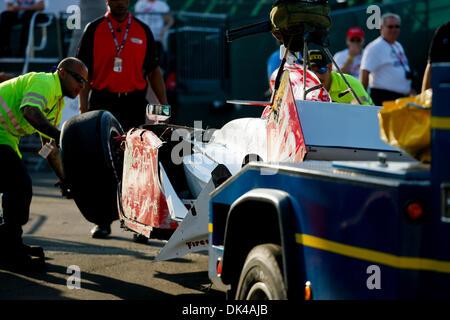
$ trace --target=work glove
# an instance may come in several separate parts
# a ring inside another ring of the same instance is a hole
[[[57,187],[59,187],[61,192],[62,196],[68,199],[72,199],[73,198],[70,186],[66,181],[62,180],[60,180],[54,185]]]

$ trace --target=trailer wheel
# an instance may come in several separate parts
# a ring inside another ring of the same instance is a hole
[[[282,251],[280,245],[270,244],[265,244],[257,246],[251,250],[247,257],[242,270],[237,288],[236,295],[236,300],[287,300],[287,292],[283,277],[281,270],[282,260]]]
[[[122,127],[115,117],[109,111],[99,110],[81,114],[70,119],[64,123],[61,135],[61,156],[66,178],[70,186],[74,200],[81,213],[88,221],[100,225],[108,224],[119,218],[116,198],[117,186],[122,177],[123,157],[123,152],[120,148],[120,141],[113,139],[124,134]]]

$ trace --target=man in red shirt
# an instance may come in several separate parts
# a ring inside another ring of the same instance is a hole
[[[83,33],[78,50],[77,57],[87,65],[89,72],[89,83],[80,94],[79,105],[81,113],[93,110],[108,110],[114,115],[126,131],[145,123],[145,110],[148,103],[146,99],[147,89],[153,96],[154,102],[167,105],[167,100],[163,78],[155,52],[154,38],[148,26],[129,13],[129,0],[106,0],[109,9],[104,16],[89,23]],[[91,232],[93,237],[104,238],[110,234],[110,225],[105,226],[96,226]]]

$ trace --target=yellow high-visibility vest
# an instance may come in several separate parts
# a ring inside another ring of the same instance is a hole
[[[37,107],[53,125],[58,126],[61,119],[61,113],[65,103],[63,98],[59,76],[57,73],[41,73],[31,72],[24,75],[11,79],[0,84],[0,144],[11,146],[21,158],[21,156],[18,146],[20,137],[32,134],[38,131],[24,118],[22,107],[29,106]],[[39,132],[43,137],[50,138],[43,134]]]

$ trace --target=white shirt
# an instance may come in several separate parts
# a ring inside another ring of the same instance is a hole
[[[147,0],[139,0],[135,6],[135,12],[137,17],[148,25],[150,28],[156,41],[161,41],[160,34],[163,28],[164,28],[165,22],[162,15],[170,11],[170,7],[165,2],[158,0],[151,2]],[[162,13],[161,14],[139,15],[140,12]]]
[[[383,89],[396,92],[401,94],[408,95],[411,88],[411,80],[406,79],[406,71],[410,70],[408,61],[403,48],[401,44],[396,41],[392,46],[380,36],[366,46],[361,63],[361,70],[366,70],[370,72],[369,77],[369,88]]]
[[[349,74],[353,76],[358,79],[359,78],[360,68],[362,57],[362,55],[364,51],[359,55],[354,57],[352,64],[350,68]],[[336,53],[333,57],[338,66],[342,67],[346,62],[349,56],[349,49],[345,49]],[[334,64],[333,65],[333,71],[338,72],[338,71]]]

